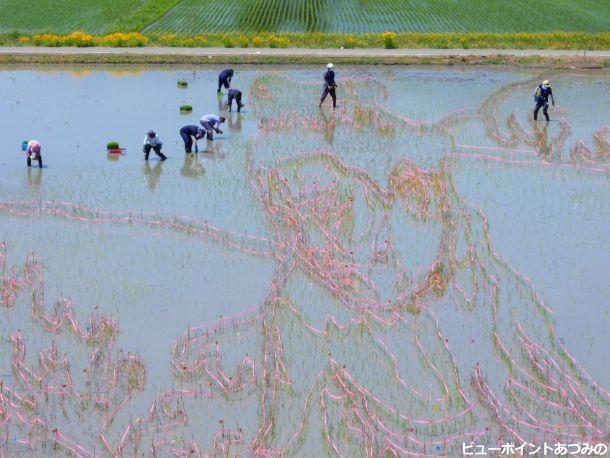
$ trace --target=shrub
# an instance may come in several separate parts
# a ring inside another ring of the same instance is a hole
[[[288,47],[289,43],[289,39],[284,37],[272,36],[269,39],[269,47],[272,48],[284,48]]]
[[[81,31],[77,31],[63,37],[58,37],[61,45],[66,46],[86,47],[90,47],[95,46],[94,37]]]
[[[33,39],[35,46],[47,46],[54,47],[61,46],[63,42],[62,41],[62,37],[56,35],[50,34],[37,34],[33,36]]]
[[[159,45],[166,46],[177,46],[177,44],[176,44],[178,40],[176,34],[162,34],[157,37],[156,41],[157,41]]]
[[[385,32],[381,35],[383,42],[385,50],[386,49],[397,49],[398,47],[397,35],[395,33],[391,32]]]
[[[97,45],[101,46],[110,47],[141,47],[146,44],[148,39],[143,35],[139,33],[113,33],[108,35],[100,37],[97,41]]]
[[[237,38],[237,43],[240,48],[244,48],[248,47],[249,43],[249,40],[247,36],[243,34],[240,34]]]
[[[177,86],[181,88],[185,88],[188,87],[188,83],[184,80],[178,80],[177,82]]]
[[[362,47],[366,44],[361,41],[357,39],[353,36],[349,35],[344,38],[344,39],[342,43],[342,47],[346,49],[351,49],[361,47]]]
[[[180,111],[183,112],[191,112],[193,109],[191,105],[183,105],[181,106],[180,107]]]
[[[260,36],[257,36],[253,38],[252,42],[252,46],[258,48],[264,47],[266,44],[265,40],[264,38]]]
[[[195,35],[191,40],[193,48],[194,47],[205,47],[209,46],[209,41],[207,37],[203,35]]]
[[[229,35],[224,35],[222,38],[222,42],[224,47],[227,48],[232,48],[236,46]]]
[[[111,141],[107,143],[107,149],[110,150],[115,150],[120,148],[120,146],[118,142],[114,141]]]

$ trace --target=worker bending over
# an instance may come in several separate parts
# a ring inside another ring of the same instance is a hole
[[[233,100],[235,100],[237,105],[237,112],[240,112],[242,107],[244,106],[241,101],[242,99],[242,93],[240,90],[231,88],[228,92],[228,99],[227,103],[228,107],[228,111],[232,111],[232,106]]]
[[[205,136],[205,131],[199,127],[195,125],[190,125],[181,127],[180,134],[184,142],[185,148],[185,153],[191,153],[192,151],[193,143]]]
[[[30,140],[27,144],[25,151],[26,157],[26,162],[28,167],[30,167],[33,159],[38,161],[39,168],[43,168],[42,167],[41,144],[35,140]]]
[[[200,121],[201,125],[202,125],[206,132],[208,140],[213,140],[213,133],[222,134],[223,132],[219,129],[220,124],[224,123],[227,118],[213,114],[209,114],[202,117]]]
[[[155,132],[151,130],[147,134],[144,140],[143,151],[145,156],[144,158],[147,162],[151,149],[159,156],[161,161],[168,159],[161,151],[163,144],[159,137]]]

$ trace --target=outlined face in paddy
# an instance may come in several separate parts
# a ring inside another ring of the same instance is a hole
[[[542,435],[555,432],[563,439],[585,436],[594,441],[604,440],[607,413],[589,407],[594,404],[608,405],[607,393],[598,393],[591,379],[582,374],[565,348],[556,340],[546,305],[541,301],[528,279],[501,260],[492,250],[484,214],[466,205],[454,189],[449,168],[441,158],[437,168],[423,169],[404,158],[391,165],[386,188],[363,169],[349,165],[349,151],[317,150],[276,159],[274,164],[253,166],[255,186],[280,248],[278,276],[274,282],[274,299],[263,305],[263,329],[274,331],[265,333],[265,347],[274,355],[262,363],[269,374],[262,382],[262,424],[254,443],[258,451],[294,452],[300,441],[323,440],[329,451],[343,456],[366,451],[366,455],[424,453],[432,449],[436,455],[458,453],[462,442],[497,444],[505,437],[535,443]],[[301,105],[294,110],[288,131],[310,124],[312,118]],[[309,415],[317,409],[323,429],[318,437]],[[255,146],[253,158],[267,147],[263,138]],[[565,378],[575,381],[569,387],[557,388]],[[304,405],[301,416],[294,420],[294,412]],[[569,399],[566,409],[558,403],[560,399]],[[270,121],[271,130],[285,127]],[[298,358],[299,349],[308,349],[305,356]],[[356,143],[360,132],[352,132]]]

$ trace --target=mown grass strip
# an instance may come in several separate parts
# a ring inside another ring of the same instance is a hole
[[[84,64],[99,65],[200,65],[205,66],[223,64],[321,65],[327,63],[327,58],[313,55],[303,56],[280,56],[258,55],[216,56],[206,57],[187,55],[138,55],[122,54],[55,54],[0,54],[0,65],[28,65],[41,64],[56,65],[61,69],[70,64],[80,65]],[[348,65],[424,65],[431,64],[454,65],[500,65],[523,66],[531,68],[570,68],[605,69],[610,68],[610,59],[590,57],[552,57],[530,56],[501,56],[424,57],[404,56],[365,57],[361,56],[337,57],[332,60],[337,64]]]

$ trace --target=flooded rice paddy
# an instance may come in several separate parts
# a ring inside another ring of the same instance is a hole
[[[244,91],[246,106],[242,113],[228,113],[224,131],[213,143],[199,141],[199,155],[185,155],[178,129],[224,107],[216,95],[216,67],[174,69],[129,67],[0,68],[0,272],[2,279],[0,334],[0,454],[97,456],[392,455],[457,456],[464,444],[608,442],[610,366],[607,350],[609,270],[610,72],[570,69],[543,72],[479,67],[338,67],[339,108],[317,110],[322,69],[310,67],[238,67],[232,85]],[[534,88],[543,79],[550,79],[558,106],[550,108],[551,123],[531,121]],[[149,128],[160,133],[168,160],[143,162],[142,139]],[[42,143],[43,169],[26,167],[20,143],[33,137]],[[122,157],[107,156],[104,145],[114,139],[126,150]],[[193,104],[193,114],[179,114],[182,104]],[[175,86],[180,78],[190,83],[186,90]]]

